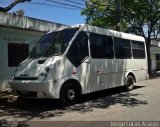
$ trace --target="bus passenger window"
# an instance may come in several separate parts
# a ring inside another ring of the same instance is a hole
[[[89,40],[90,40],[91,53],[91,57],[97,59],[110,59],[114,58],[113,44],[112,37],[107,36],[103,35],[102,35],[91,33],[90,36]]]
[[[133,58],[138,59],[144,59],[145,57],[145,47],[143,42],[133,41],[132,42],[132,48]]]
[[[68,55],[66,55],[70,62],[76,67],[78,67],[83,61],[88,55],[89,57],[88,46],[88,37],[86,33],[84,32],[80,32],[76,38],[71,45],[67,54]]]
[[[114,38],[114,42],[115,52],[115,58],[120,59],[131,59],[132,55],[131,54],[131,45],[130,40],[118,38]]]

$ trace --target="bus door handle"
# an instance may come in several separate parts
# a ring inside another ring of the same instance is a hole
[[[83,62],[89,64],[91,63],[89,62],[88,60],[87,62]]]

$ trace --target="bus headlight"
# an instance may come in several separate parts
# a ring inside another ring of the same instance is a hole
[[[40,76],[40,77],[44,77],[45,73],[41,73]]]
[[[43,71],[40,75],[40,77],[46,77],[48,72],[49,72],[50,68],[48,67],[46,67],[44,73]]]

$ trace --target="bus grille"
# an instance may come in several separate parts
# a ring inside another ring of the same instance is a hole
[[[39,78],[37,77],[14,77],[14,80],[37,80]]]
[[[21,91],[16,91],[20,96],[29,97],[37,97],[37,92],[28,92],[26,91],[25,93]]]

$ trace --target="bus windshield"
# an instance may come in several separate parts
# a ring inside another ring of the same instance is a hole
[[[43,56],[45,57],[58,55],[62,55],[66,49],[68,45],[69,42],[74,35],[78,29],[79,28],[73,28],[71,29],[67,29],[60,31],[53,32],[45,35],[40,39],[38,43],[32,50],[29,56],[30,57],[39,57]]]

